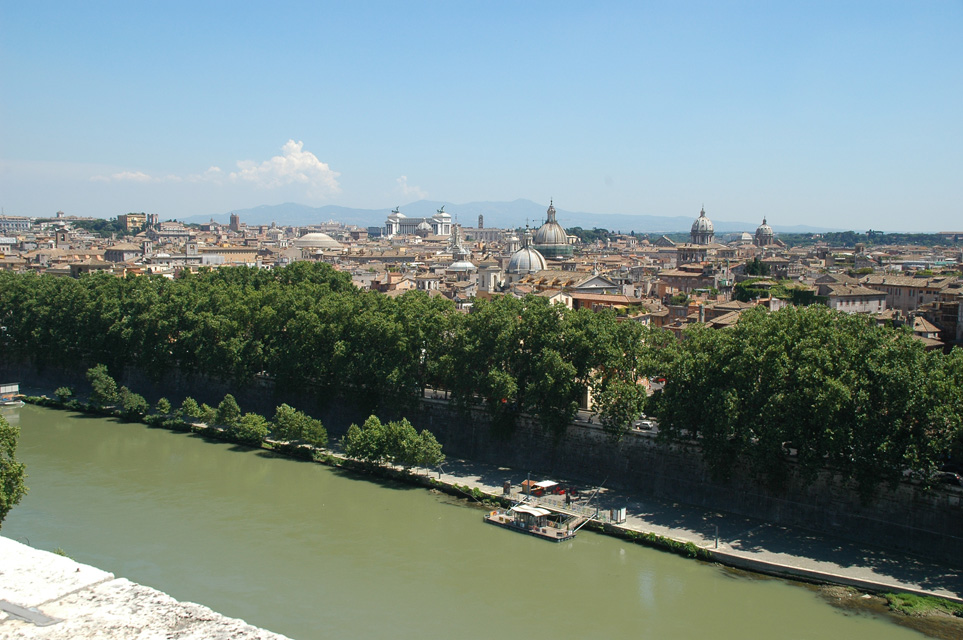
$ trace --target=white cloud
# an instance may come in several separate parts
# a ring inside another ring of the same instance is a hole
[[[157,180],[149,175],[139,171],[123,171],[112,174],[108,176],[100,175],[93,176],[90,180],[98,182],[138,182],[142,183],[153,182]]]
[[[193,183],[204,182],[210,182],[218,184],[224,183],[223,182],[225,175],[223,171],[218,166],[212,166],[203,173],[199,174],[192,174],[187,177],[186,180]]]
[[[406,196],[410,196],[419,199],[426,199],[428,194],[418,186],[410,185],[409,186],[407,176],[402,176],[396,179],[396,181],[399,186],[401,193]]]
[[[185,179],[172,173],[165,176],[155,177],[140,171],[122,171],[107,175],[95,175],[89,179],[94,182],[129,182],[145,184],[148,183],[158,183],[181,182]]]
[[[337,180],[340,173],[331,170],[328,164],[320,161],[313,153],[303,150],[303,142],[291,139],[282,148],[282,155],[275,156],[259,164],[253,161],[241,161],[237,163],[239,170],[228,175],[231,180],[251,183],[260,188],[271,189],[293,184],[302,184],[308,187],[308,194],[319,196],[335,194],[340,192],[340,186]]]
[[[205,172],[185,176],[170,174],[158,178],[140,171],[122,171],[110,174],[95,175],[89,179],[95,182],[169,183],[173,182],[206,183],[222,185],[226,182],[250,184],[258,188],[273,189],[291,185],[303,185],[310,197],[323,197],[339,193],[341,189],[337,179],[340,175],[310,152],[303,149],[303,142],[291,139],[283,146],[281,154],[260,163],[248,160],[237,162],[238,171],[228,173],[217,166],[211,166]]]

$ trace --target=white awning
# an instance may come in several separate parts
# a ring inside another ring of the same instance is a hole
[[[559,483],[549,480],[544,480],[534,484],[535,487],[546,489],[557,486]]]
[[[517,505],[510,510],[517,512],[526,513],[537,517],[542,516],[547,516],[553,513],[549,510],[544,508],[525,505]]]

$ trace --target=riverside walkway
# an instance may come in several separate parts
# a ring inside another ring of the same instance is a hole
[[[655,534],[682,542],[690,542],[708,551],[715,560],[727,565],[759,572],[811,581],[845,585],[876,592],[897,591],[939,596],[963,603],[963,576],[959,570],[931,561],[892,551],[867,547],[806,530],[786,527],[727,513],[718,512],[676,503],[669,503],[602,488],[591,504],[603,511],[626,507],[626,521],[618,526],[633,531]],[[529,477],[525,472],[464,460],[451,460],[443,464],[443,472],[433,471],[431,475],[448,484],[466,485],[492,495],[502,495],[504,481],[511,481],[514,488]],[[580,489],[583,495],[592,491],[583,485]],[[551,478],[566,485],[563,478]]]

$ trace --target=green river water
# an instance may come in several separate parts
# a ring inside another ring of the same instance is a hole
[[[30,406],[3,414],[22,429],[18,457],[27,464],[29,493],[3,522],[2,535],[48,550],[63,548],[72,558],[298,640],[321,638],[510,638],[583,637],[667,639],[887,639],[924,637],[879,617],[844,612],[825,603],[812,589],[778,580],[759,579],[585,531],[571,542],[555,544],[483,524],[482,511],[425,490],[373,481],[324,467],[183,434]]]

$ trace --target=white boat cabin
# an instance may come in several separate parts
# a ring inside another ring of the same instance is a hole
[[[3,384],[0,384],[0,402],[11,402],[18,399],[20,394],[19,387],[19,383],[7,383]]]
[[[548,516],[552,513],[549,509],[522,504],[510,508],[516,524],[526,528],[542,528],[548,526]]]

